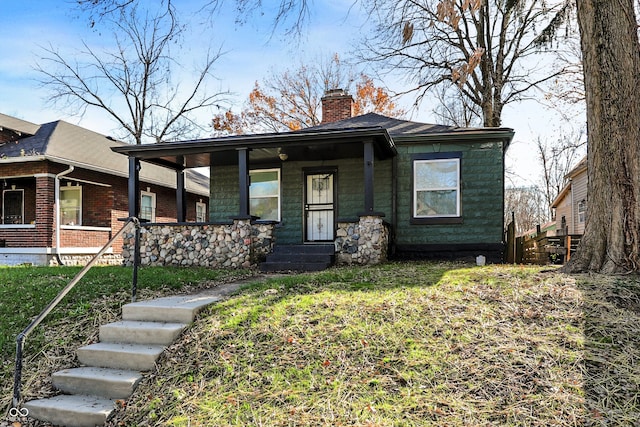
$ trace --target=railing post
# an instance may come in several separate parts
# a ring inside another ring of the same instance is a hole
[[[135,228],[134,239],[134,260],[133,267],[132,290],[132,302],[136,302],[137,296],[138,269],[140,262],[140,224],[137,220],[134,223]]]
[[[21,378],[23,363],[23,351],[25,334],[21,333],[17,336],[16,343],[16,355],[14,379],[13,402],[13,408],[18,408],[21,398]]]

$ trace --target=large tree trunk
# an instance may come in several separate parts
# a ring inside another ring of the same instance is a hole
[[[565,267],[565,272],[596,271],[607,273],[640,270],[640,222],[640,110],[639,106],[640,96],[640,49],[633,0],[577,0],[577,7],[584,67],[587,111],[588,147],[588,192],[586,229],[577,253]]]

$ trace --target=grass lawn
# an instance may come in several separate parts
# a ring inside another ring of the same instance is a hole
[[[208,308],[159,361],[157,372],[148,373],[134,395],[117,412],[109,425],[230,426],[609,426],[640,425],[640,283],[638,276],[568,276],[536,267],[508,266],[476,267],[459,263],[393,263],[367,268],[336,268],[321,273],[280,276],[250,285],[234,297]],[[99,270],[87,285],[86,295],[70,295],[70,302],[43,326],[41,336],[29,339],[24,386],[25,398],[51,394],[48,372],[75,363],[73,349],[96,338],[97,326],[118,316],[120,304],[127,302],[128,279],[118,277],[123,268]],[[51,269],[48,274],[31,278],[38,284],[26,287],[26,277],[9,284],[2,279],[2,335],[13,336],[28,323],[28,315],[6,321],[19,301],[30,301],[35,310],[43,284],[61,275],[61,269]],[[157,278],[165,269],[140,271],[144,297],[178,291],[184,283],[192,291],[200,274],[209,284],[230,279],[227,273],[204,270],[182,273],[192,278],[175,279],[179,274],[171,270],[173,289]],[[2,404],[10,405],[13,349],[3,344]],[[13,293],[12,307],[5,308],[7,288],[25,285],[25,290]],[[14,269],[4,269],[0,273],[12,277]],[[105,273],[109,283],[99,280]]]

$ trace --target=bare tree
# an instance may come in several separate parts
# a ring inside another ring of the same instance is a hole
[[[436,90],[435,96],[438,101],[438,105],[434,108],[434,115],[439,119],[439,123],[461,127],[469,127],[480,126],[482,123],[482,115],[477,106],[471,103],[470,100],[463,95],[457,86],[451,86],[447,87],[443,86]]]
[[[237,24],[243,24],[257,16],[262,20],[266,16],[270,17],[274,31],[279,27],[285,26],[285,34],[301,34],[305,24],[308,20],[310,15],[310,0],[279,0],[279,3],[271,2],[264,3],[260,0],[201,0],[201,12],[208,14],[210,18],[214,17],[221,7],[227,5],[234,8],[236,13],[236,20]],[[115,14],[126,12],[140,4],[141,0],[75,0],[80,12],[88,13],[89,23],[93,26]],[[181,3],[170,0],[156,0],[156,9],[170,11]]]
[[[465,98],[482,112],[484,126],[500,126],[503,106],[532,96],[532,90],[562,74],[563,70],[550,71],[539,55],[541,51],[538,46],[546,40],[551,22],[555,29],[560,22],[568,19],[571,7],[568,1],[562,0],[551,1],[525,0],[504,1],[500,0],[368,0],[366,3],[371,16],[377,23],[375,36],[364,41],[365,47],[360,54],[363,59],[376,62],[391,72],[403,74],[411,86],[408,91],[417,95],[417,103],[439,86],[457,84]]]
[[[184,29],[178,22],[171,7],[158,15],[139,12],[135,6],[109,19],[114,26],[113,34],[115,49],[100,53],[84,43],[84,51],[67,56],[52,48],[45,48],[36,69],[42,74],[42,83],[51,89],[50,102],[60,104],[78,114],[84,114],[88,108],[96,108],[105,112],[120,125],[124,132],[122,138],[139,145],[147,140],[156,142],[188,137],[203,129],[192,116],[195,111],[216,105],[223,100],[224,93],[209,94],[207,84],[211,80],[213,65],[222,53],[208,53],[201,67],[188,80],[174,75],[183,71],[172,55],[172,48],[179,48],[179,39]]]
[[[586,154],[586,141],[582,132],[561,135],[556,141],[551,141],[545,140],[539,137],[537,141],[538,158],[541,162],[543,174],[541,180],[541,189],[543,196],[543,200],[549,216],[551,216],[551,205],[565,184],[565,177],[571,170]]]
[[[240,113],[236,114],[229,111],[218,114],[213,118],[213,127],[216,134],[235,134],[255,132],[278,132],[296,130],[321,124],[321,100],[328,89],[343,89],[349,93],[355,82],[354,100],[354,114],[358,115],[373,112],[394,117],[402,116],[406,113],[395,104],[385,89],[375,85],[371,78],[361,73],[357,81],[351,67],[342,63],[336,54],[328,61],[317,61],[309,65],[301,64],[296,70],[286,70],[280,73],[274,72],[260,83],[256,83]]]
[[[547,222],[551,219],[548,207],[545,203],[543,193],[539,187],[534,186],[528,187],[514,187],[505,189],[504,217],[507,223],[511,222],[512,214],[515,220],[515,233],[519,235],[531,229],[535,229],[537,225],[541,225]]]

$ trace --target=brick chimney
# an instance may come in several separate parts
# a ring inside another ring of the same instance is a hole
[[[328,123],[350,118],[353,116],[353,97],[349,95],[342,89],[333,89],[325,91],[325,96],[321,99],[322,103],[322,119],[321,124]]]

